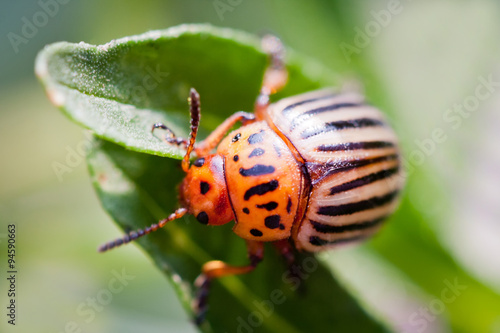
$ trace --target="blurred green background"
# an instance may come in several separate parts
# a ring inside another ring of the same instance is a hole
[[[194,332],[171,287],[143,253],[132,245],[102,256],[95,252],[97,245],[121,234],[101,208],[88,177],[84,158],[74,158],[74,167],[60,178],[54,170],[54,162],[64,163],[88,135],[51,105],[33,74],[34,55],[45,45],[60,40],[101,44],[116,38],[185,23],[198,22],[239,29],[258,34],[273,32],[290,47],[321,62],[350,84],[361,83],[371,101],[387,111],[391,122],[400,135],[406,160],[410,161],[409,178],[401,210],[378,238],[360,247],[337,251],[325,258],[339,277],[353,289],[367,309],[390,322],[393,330],[400,332],[468,332],[475,324],[459,326],[453,318],[462,315],[462,322],[483,322],[474,332],[500,332],[500,149],[500,88],[494,85],[491,92],[469,111],[451,113],[455,105],[467,103],[481,85],[481,78],[500,83],[500,4],[495,1],[400,1],[397,14],[384,17],[394,1],[301,1],[295,0],[243,1],[68,1],[50,9],[52,14],[33,31],[23,27],[46,11],[43,1],[2,1],[0,9],[0,157],[0,250],[5,253],[7,224],[17,224],[18,264],[18,314],[16,327],[8,326],[4,313],[7,300],[4,281],[0,284],[1,332],[63,332],[72,321],[84,332]],[[467,276],[470,280],[460,282],[468,286],[455,300],[422,324],[410,320],[420,309],[432,307],[449,280],[452,284],[457,277]],[[134,278],[104,306],[82,316],[88,300],[103,294],[115,272],[124,270]],[[435,129],[442,129],[447,138],[443,142],[429,143]],[[398,241],[411,243],[413,251],[400,252]],[[1,254],[0,265],[2,281],[6,268],[6,256]],[[341,49],[347,44],[357,49],[348,57]],[[360,39],[359,32],[372,28],[371,36],[365,40]],[[407,211],[413,211],[421,219],[404,219]],[[226,4],[225,11],[215,5],[221,2]],[[450,256],[442,260],[442,253]]]

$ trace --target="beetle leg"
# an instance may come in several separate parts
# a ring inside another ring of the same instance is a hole
[[[272,243],[273,245],[282,256],[285,260],[287,265],[289,268],[293,265],[295,264],[295,258],[292,246],[287,238],[282,240],[276,241]]]
[[[195,321],[198,326],[204,321],[206,312],[208,307],[207,301],[208,301],[209,290],[211,282],[214,278],[218,278],[230,275],[246,274],[252,271],[263,258],[263,253],[264,247],[262,242],[251,241],[247,241],[248,256],[250,260],[250,264],[245,266],[232,266],[224,262],[216,260],[210,261],[204,264],[202,268],[202,273],[195,281],[195,286],[198,288],[196,297],[194,303],[194,308],[196,315]]]
[[[273,245],[282,256],[286,262],[290,276],[301,281],[298,288],[298,293],[305,294],[305,285],[303,281],[302,275],[299,273],[300,269],[298,268],[292,245],[287,238],[282,240],[276,241],[272,243]]]
[[[210,151],[216,147],[224,137],[227,133],[237,122],[241,121],[242,125],[250,124],[255,121],[255,117],[253,114],[241,111],[239,111],[230,116],[213,131],[210,134],[207,138],[198,144],[195,148],[195,153],[199,156],[204,156],[210,153]]]
[[[285,48],[278,37],[271,35],[266,35],[261,39],[261,44],[264,51],[269,55],[270,61],[269,65],[266,70],[264,76],[262,88],[255,104],[255,112],[260,119],[265,117],[260,116],[266,109],[269,104],[269,99],[270,95],[275,93],[282,89],[286,84],[288,80],[288,72],[287,72],[284,60],[285,56]]]

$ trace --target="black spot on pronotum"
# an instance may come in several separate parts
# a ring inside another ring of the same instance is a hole
[[[239,133],[235,135],[232,140],[233,143],[238,141],[240,139],[241,135],[241,133]]]
[[[248,138],[249,145],[250,144],[255,144],[259,143],[263,141],[263,137],[262,132],[258,132],[260,133],[255,133],[250,135]]]
[[[202,211],[196,217],[197,220],[201,223],[206,225],[209,222],[209,218],[206,212]]]
[[[288,197],[288,201],[286,209],[288,214],[289,213],[291,212],[292,201],[290,197]]]
[[[279,227],[281,218],[280,219],[280,215],[272,215],[265,218],[265,226],[270,229],[274,229]]]
[[[286,227],[282,224],[280,224],[279,227],[280,230],[284,230],[285,228]]]
[[[241,168],[239,169],[239,173],[243,176],[247,177],[248,176],[257,176],[269,174],[275,172],[275,168],[273,166],[267,165],[258,164],[248,169]]]
[[[248,157],[251,158],[251,157],[260,156],[264,154],[265,152],[265,150],[261,148],[255,148],[250,154]]]
[[[253,236],[257,237],[261,237],[263,234],[260,230],[256,229],[251,229],[250,232]]]
[[[278,203],[273,201],[272,201],[270,202],[265,204],[259,205],[257,205],[258,208],[262,208],[267,210],[270,211],[275,209],[276,207],[277,209]]]
[[[242,211],[246,214],[249,214],[250,213],[249,209],[245,207],[245,209],[244,207]]]
[[[244,196],[244,200],[248,201],[253,195],[262,195],[275,190],[278,188],[279,184],[280,183],[276,180],[272,180],[269,182],[260,184],[253,187],[252,187],[246,191]]]
[[[209,191],[210,187],[209,183],[202,181],[200,183],[200,193],[203,195],[207,193]]]
[[[234,155],[233,157],[233,161],[236,162],[239,160],[239,156],[238,155]]]
[[[194,161],[193,165],[197,167],[202,167],[204,165],[205,159],[206,158],[198,158],[198,159]]]

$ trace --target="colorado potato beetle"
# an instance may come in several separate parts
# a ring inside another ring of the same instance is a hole
[[[332,89],[325,89],[283,99],[273,104],[269,103],[269,96],[282,88],[289,79],[283,62],[284,48],[277,37],[267,36],[263,38],[263,47],[270,57],[270,64],[266,70],[261,90],[256,102],[254,113],[237,112],[223,122],[203,141],[195,144],[200,118],[200,95],[192,88],[189,99],[191,119],[190,139],[177,138],[169,128],[160,123],[153,125],[153,129],[160,128],[167,131],[166,142],[187,148],[181,165],[186,175],[180,186],[180,208],[165,219],[147,228],[131,232],[123,237],[102,245],[98,251],[103,252],[141,237],[188,213],[194,215],[200,223],[208,225],[221,225],[234,220],[233,232],[246,240],[250,264],[238,267],[219,261],[210,261],[203,265],[201,274],[195,283],[199,290],[195,306],[200,323],[206,309],[209,284],[213,278],[251,272],[263,258],[263,242],[272,242],[285,257],[289,265],[293,263],[293,249],[312,252],[323,251],[339,245],[363,240],[374,234],[380,227],[382,222],[395,210],[403,181],[397,138],[380,111],[364,102],[364,97],[357,93],[340,93]],[[193,151],[198,158],[190,165],[190,156]],[[242,123],[241,127],[226,134],[238,122]]]

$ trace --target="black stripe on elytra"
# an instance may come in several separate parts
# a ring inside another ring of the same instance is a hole
[[[395,174],[399,171],[399,166],[393,168],[369,174],[363,177],[358,178],[354,180],[335,186],[330,189],[330,195],[332,195],[349,190],[369,184],[389,177]]]
[[[381,222],[387,218],[387,215],[379,218],[367,221],[360,222],[352,224],[336,226],[334,225],[328,225],[318,222],[311,220],[310,221],[315,230],[321,233],[341,233],[351,231],[355,231],[367,229],[377,225]]]
[[[244,200],[248,201],[253,195],[263,195],[269,192],[273,191],[277,189],[280,183],[276,180],[272,180],[269,182],[260,184],[253,187],[252,187],[245,192],[244,196]]]
[[[321,238],[317,236],[311,236],[309,240],[310,244],[317,246],[332,245],[346,243],[362,240],[370,236],[368,235],[357,235],[357,236],[346,238],[338,239],[330,241]]]
[[[326,95],[300,101],[289,105],[285,107],[281,112],[285,114],[291,111],[297,106],[303,105],[309,103],[325,99],[331,98],[337,95],[334,94],[332,93],[327,95]]]
[[[332,216],[349,215],[382,206],[394,200],[398,194],[399,190],[394,191],[389,193],[382,196],[375,196],[369,199],[347,204],[332,206],[323,206],[318,208],[317,214],[321,215]]]
[[[249,158],[257,156],[260,156],[264,154],[265,152],[265,150],[261,148],[255,148],[250,154],[248,157]]]
[[[270,211],[276,209],[278,205],[278,203],[274,201],[272,201],[270,202],[265,204],[259,205],[257,205],[258,208],[267,209],[265,210]]]
[[[382,121],[377,119],[367,118],[359,118],[356,119],[337,121],[325,123],[324,126],[304,130],[301,135],[302,139],[306,139],[319,134],[332,131],[337,131],[347,129],[359,128],[379,126],[383,126],[386,124]]]
[[[259,176],[269,174],[275,172],[275,168],[273,166],[267,165],[257,164],[252,167],[248,169],[241,168],[239,169],[239,173],[243,176],[247,177],[248,176]]]
[[[364,104],[358,103],[336,103],[338,104],[334,104],[317,108],[316,109],[312,109],[303,113],[299,115],[293,119],[290,125],[290,130],[292,130],[303,121],[313,116],[314,115],[326,112],[331,111],[337,110],[342,108],[357,107],[362,105]]]
[[[313,185],[319,183],[324,179],[334,174],[351,170],[360,167],[381,162],[389,161],[398,159],[398,154],[391,154],[373,158],[357,160],[349,160],[340,162],[332,163],[326,163],[306,162],[306,167],[309,174],[317,173],[317,171],[319,168],[322,175],[319,179],[314,179]]]
[[[249,144],[255,144],[259,143],[263,141],[263,138],[262,131],[258,133],[254,133],[249,136],[248,139],[247,138]]]
[[[366,149],[380,149],[393,147],[395,146],[394,142],[384,141],[368,141],[366,142],[349,142],[331,145],[321,145],[315,148],[315,150],[320,152],[341,151],[359,150]]]
[[[200,193],[203,195],[207,193],[209,191],[210,187],[209,183],[202,181],[200,183]]]

